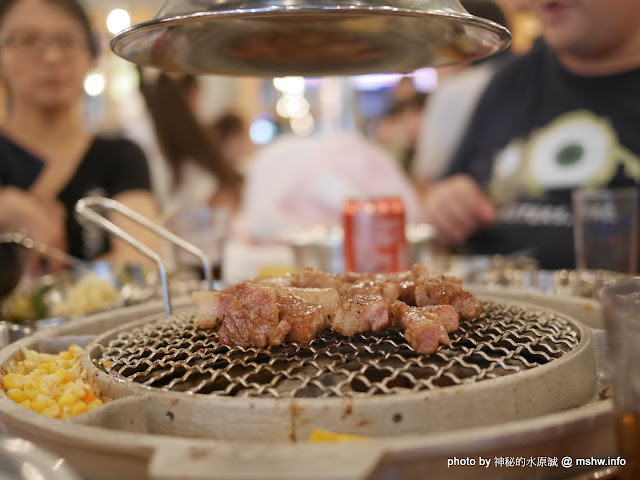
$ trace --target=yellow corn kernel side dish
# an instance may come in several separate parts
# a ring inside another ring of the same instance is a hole
[[[81,366],[80,360],[84,350],[76,345],[72,345],[69,349],[58,354],[51,354],[41,353],[23,348],[22,352],[23,360],[14,359],[2,368],[2,387],[7,397],[24,407],[46,416],[56,418],[66,418],[92,410],[111,400],[106,397],[101,397],[97,387],[88,382],[86,371]]]
[[[336,433],[317,428],[312,431],[309,440],[311,443],[328,442],[354,442],[365,441],[370,440],[370,437],[363,436],[359,435],[349,434]]]

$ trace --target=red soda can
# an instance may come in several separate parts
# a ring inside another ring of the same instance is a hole
[[[409,249],[405,233],[405,209],[402,199],[398,197],[376,197],[361,199],[348,199],[344,207],[343,214],[345,271],[364,273],[387,273],[403,271],[409,269]]]

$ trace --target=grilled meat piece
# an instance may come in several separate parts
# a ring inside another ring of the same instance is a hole
[[[332,316],[337,308],[340,301],[340,296],[335,288],[311,288],[289,287],[279,287],[275,287],[281,296],[292,295],[311,303],[323,307],[327,316]]]
[[[279,296],[278,301],[276,301],[280,323],[285,323],[290,326],[290,330],[286,336],[286,340],[292,342],[297,342],[308,343],[321,331],[328,327],[328,319],[325,308],[319,305],[314,304],[292,295]]]
[[[362,280],[352,284],[348,283],[341,284],[338,290],[340,296],[350,298],[359,295],[379,295],[391,301],[397,300],[401,292],[400,285],[389,282],[370,280]]]
[[[416,306],[415,294],[415,290],[416,286],[415,281],[411,280],[405,280],[399,284],[400,288],[400,293],[397,299],[411,306]]]
[[[213,326],[221,321],[222,325],[219,332],[220,341],[227,345],[237,345],[245,347],[253,346],[260,347],[281,345],[285,340],[293,342],[309,342],[321,331],[328,327],[328,311],[336,311],[338,299],[337,292],[332,289],[312,289],[316,292],[305,291],[305,295],[320,303],[309,302],[300,297],[279,291],[281,289],[250,282],[243,282],[235,287],[236,295],[219,292],[198,292],[200,301],[208,293],[207,300],[211,303],[217,302],[217,309],[209,308],[205,313],[213,311],[217,321],[207,323],[197,318],[196,327]],[[223,312],[223,304],[227,305]],[[222,311],[224,318],[219,315]],[[297,289],[288,289],[295,292]]]
[[[303,288],[332,288],[337,289],[341,281],[338,275],[321,272],[316,271],[310,268],[306,268],[301,271],[290,276],[291,281],[290,285],[294,287]]]
[[[417,352],[428,354],[436,351],[440,343],[447,345],[451,342],[447,334],[457,330],[460,317],[470,319],[482,312],[483,307],[477,303],[474,295],[463,288],[461,280],[444,276],[430,276],[425,267],[416,265],[410,271],[390,274],[359,274],[350,272],[343,275],[334,275],[306,269],[301,272],[280,277],[239,283],[221,292],[194,292],[192,297],[199,307],[196,318],[196,326],[200,328],[214,327],[221,323],[219,338],[223,344],[260,347],[280,345],[285,340],[293,342],[309,342],[321,331],[328,327],[345,336],[371,331],[376,332],[392,325],[404,330],[406,340]]]
[[[290,323],[280,321],[277,302],[278,294],[274,288],[246,282],[238,285],[236,297],[225,313],[223,322],[218,334],[221,342],[226,345],[249,347],[262,347],[280,345],[292,328]]]
[[[475,295],[462,287],[462,280],[452,277],[440,276],[430,278],[424,282],[416,285],[415,290],[415,305],[419,307],[433,305],[452,305],[456,311],[462,318],[469,319],[474,318],[483,311],[483,307],[476,302]]]
[[[416,352],[424,354],[430,354],[436,352],[440,344],[449,345],[450,341],[447,333],[454,330],[448,330],[447,326],[451,327],[450,319],[454,316],[457,320],[457,315],[454,308],[449,305],[445,305],[437,306],[445,308],[419,307],[409,307],[403,302],[397,301],[392,304],[391,308],[393,320],[393,324],[404,331],[405,338],[410,345]]]
[[[456,310],[452,305],[432,305],[434,306],[422,307],[416,307],[416,309],[432,313],[437,316],[442,323],[447,333],[451,333],[457,330],[459,326],[459,315]]]
[[[415,286],[428,281],[431,277],[426,267],[422,265],[415,264],[410,271],[387,274],[380,274],[376,276],[379,281],[384,281],[398,285],[400,290],[399,294],[397,298],[411,306],[416,306],[415,293]]]
[[[196,317],[195,324],[197,328],[213,328],[222,322],[224,314],[235,298],[235,295],[219,291],[194,291],[191,296],[192,300],[198,305],[198,309],[196,313]]]
[[[287,274],[277,277],[265,277],[257,278],[250,281],[261,285],[269,286],[277,288],[282,288],[291,287],[293,280],[292,274]],[[228,290],[233,288],[233,286],[226,289]]]
[[[343,335],[348,336],[369,331],[377,332],[385,328],[390,325],[390,304],[388,300],[379,295],[354,295],[349,298],[343,297],[330,323],[332,330]]]

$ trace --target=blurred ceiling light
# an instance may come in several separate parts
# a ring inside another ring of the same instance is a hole
[[[108,15],[106,23],[107,23],[107,27],[110,33],[116,34],[127,28],[131,25],[131,19],[129,14],[126,10],[122,9],[113,9]]]
[[[257,118],[250,126],[249,132],[250,138],[255,145],[263,145],[269,143],[277,135],[278,131],[277,126],[269,120],[264,118]]]
[[[307,113],[305,116],[296,118],[291,118],[290,123],[291,128],[294,134],[301,136],[307,136],[311,134],[314,130],[315,124],[314,120],[311,114]]]
[[[278,78],[274,78],[273,83],[274,87],[279,91],[286,94],[291,95],[302,95],[305,90],[305,79],[302,77],[280,77]]]
[[[276,112],[279,116],[284,118],[288,118],[288,109],[287,104],[286,106],[287,101],[286,97],[280,97],[276,103]]]
[[[309,101],[304,97],[296,97],[296,102],[289,105],[289,113],[291,118],[299,118],[304,117],[308,115],[311,107]]]
[[[93,73],[86,76],[84,84],[84,89],[87,95],[94,97],[101,95],[105,91],[106,82],[105,77],[101,74],[97,73]]]
[[[437,70],[433,68],[425,68],[417,70],[413,73],[413,81],[415,88],[419,91],[424,93],[428,93],[432,91],[437,87],[438,81],[438,77]]]
[[[435,69],[429,67],[417,70],[409,75],[399,74],[377,74],[354,76],[350,79],[352,84],[357,90],[364,91],[374,91],[386,88],[394,88],[402,78],[406,76],[411,78],[416,89],[421,92],[431,92],[437,85],[437,73]]]
[[[363,75],[351,77],[351,83],[357,90],[368,91],[374,91],[383,88],[387,88],[395,86],[404,75],[400,74],[373,74],[369,75]]]
[[[276,103],[276,111],[282,118],[296,118],[305,116],[310,111],[310,103],[302,96],[283,95]]]

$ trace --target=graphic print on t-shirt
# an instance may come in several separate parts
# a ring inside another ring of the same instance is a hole
[[[518,200],[530,200],[541,199],[547,192],[555,190],[569,190],[580,187],[601,188],[608,186],[622,164],[627,176],[640,182],[640,159],[621,145],[618,136],[608,120],[585,110],[577,110],[560,116],[544,127],[534,131],[526,140],[520,138],[513,140],[495,156],[488,192],[497,206],[509,204]]]

